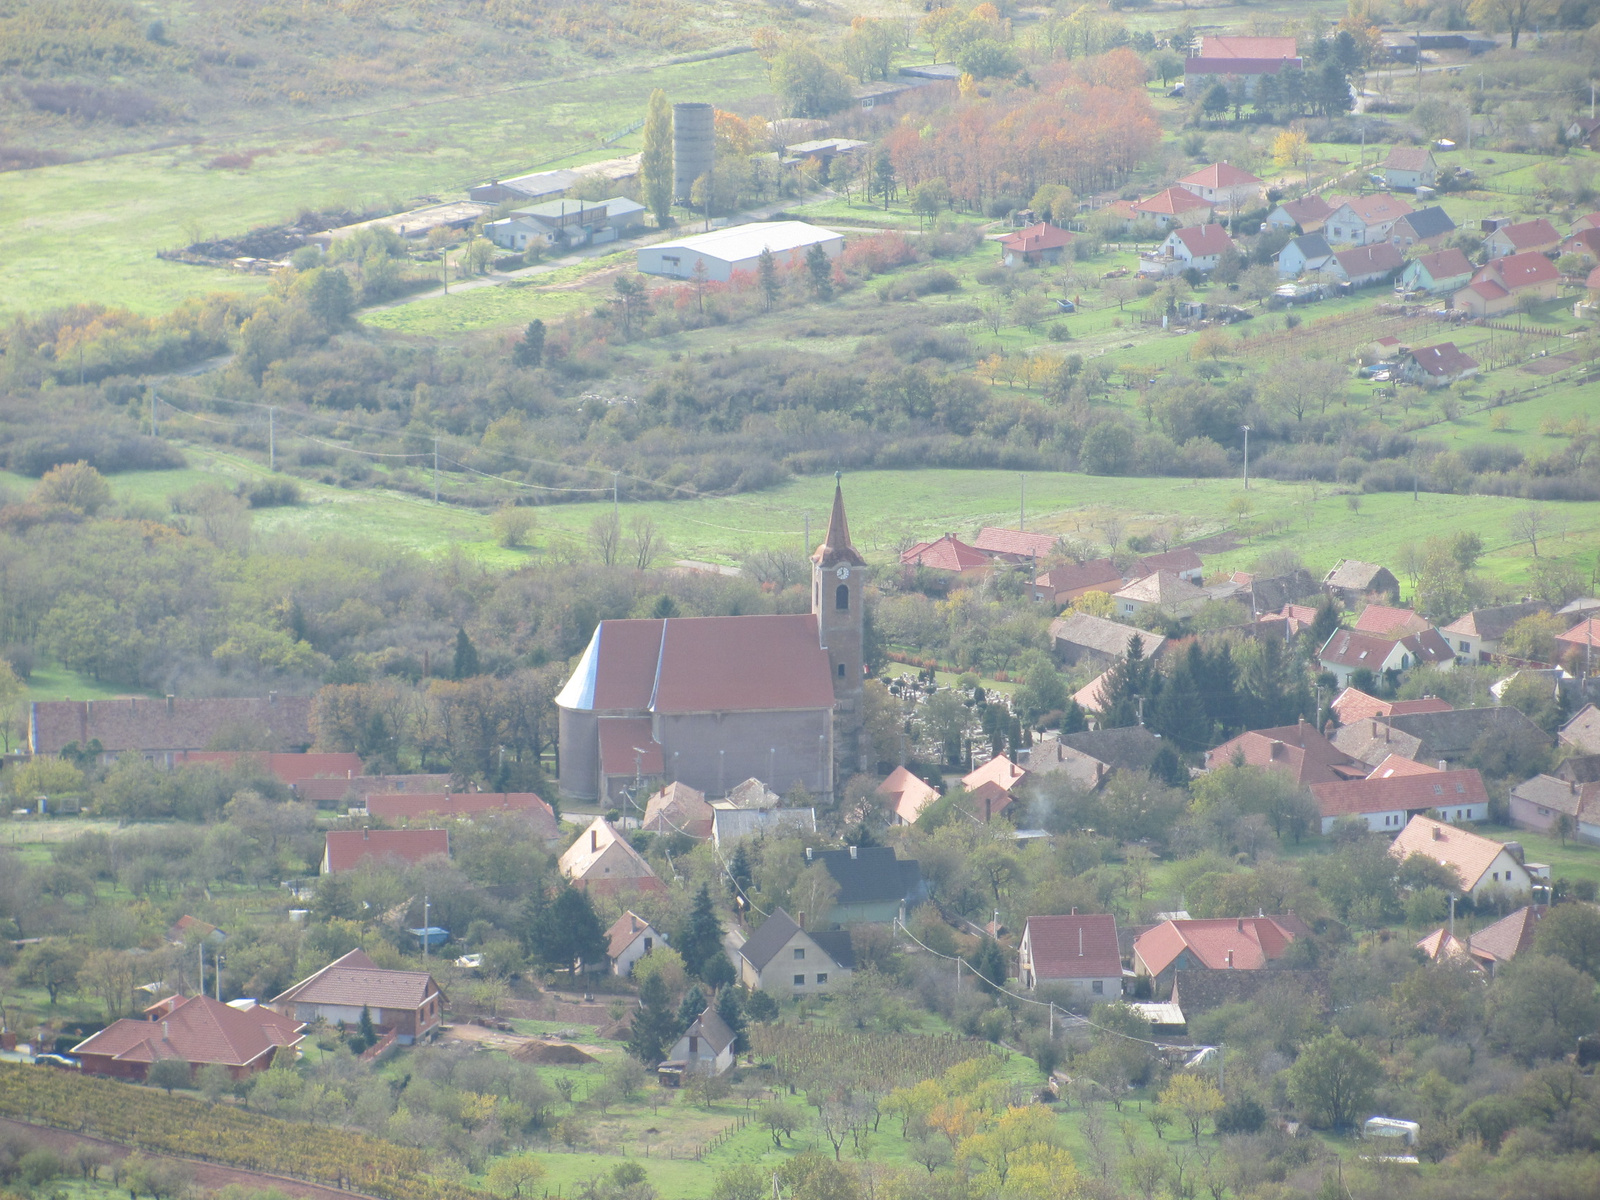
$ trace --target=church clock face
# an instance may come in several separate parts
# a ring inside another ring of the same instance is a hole
[[[842,565],[836,569],[836,577],[840,580],[848,580],[850,573],[849,567]]]

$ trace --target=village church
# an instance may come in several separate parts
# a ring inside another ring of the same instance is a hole
[[[812,556],[812,611],[808,614],[602,620],[559,696],[560,791],[570,799],[616,802],[637,782],[682,782],[717,800],[748,778],[756,777],[781,794],[799,783],[825,803],[834,797],[835,782],[863,769],[864,619],[865,561],[851,543],[838,476],[826,538]]]

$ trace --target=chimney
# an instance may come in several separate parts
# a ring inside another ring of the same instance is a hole
[[[175,696],[168,693],[165,697],[167,715],[170,717],[174,715],[175,703]]]
[[[598,852],[598,831],[591,828],[590,832],[591,836],[591,852]]]
[[[363,841],[369,840],[370,834],[370,827],[363,827]]]
[[[1234,969],[1234,951],[1230,950],[1226,952],[1226,964],[1228,969]]]
[[[268,705],[275,705],[277,700],[277,691],[268,691]]]
[[[164,1040],[170,1037],[170,1028],[168,1020],[163,1019],[162,1024],[163,1030],[162,1035]]]
[[[850,860],[856,860],[858,856],[857,853],[857,848],[854,844],[848,847]]]
[[[1079,943],[1078,954],[1080,958],[1084,955],[1084,936],[1082,927],[1080,924],[1078,931],[1078,939]]]
[[[1297,729],[1299,740],[1298,744],[1304,748],[1307,723],[1302,716],[1297,723]]]
[[[1579,788],[1576,780],[1569,782],[1569,786],[1570,794],[1574,795],[1578,794]]]
[[[1239,934],[1244,932],[1244,920],[1242,917],[1236,919],[1236,930]]]
[[[1448,769],[1446,759],[1439,759],[1437,762],[1438,769],[1442,772]]]
[[[805,850],[805,858],[808,863],[812,862],[814,857],[814,852],[812,847],[808,846]]]
[[[1076,907],[1072,907],[1069,914],[1075,916],[1079,913]]]
[[[1371,736],[1376,737],[1378,733],[1378,721],[1374,718],[1371,722]]]
[[[1386,724],[1384,727],[1384,740],[1386,744],[1390,742],[1390,727]]]
[[[1435,824],[1432,828],[1432,836],[1433,840],[1444,840],[1444,835],[1442,829],[1439,825]]]
[[[806,926],[806,913],[802,911],[797,914],[797,923],[800,929],[804,930]]]

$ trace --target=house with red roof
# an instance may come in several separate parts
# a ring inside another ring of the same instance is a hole
[[[1176,549],[1152,555],[1144,556],[1136,560],[1128,572],[1130,581],[1148,576],[1162,570],[1169,571],[1185,581],[1198,585],[1203,581],[1204,569],[1200,554],[1190,546],[1183,546]]]
[[[916,543],[900,554],[901,566],[910,569],[925,569],[950,573],[960,577],[978,576],[988,569],[991,558],[976,548],[961,541],[949,532],[932,541]]]
[[[1430,622],[1412,609],[1375,603],[1365,604],[1353,627],[1363,632],[1399,636],[1421,632],[1431,627]]]
[[[1177,186],[1218,207],[1235,211],[1252,206],[1260,200],[1264,182],[1252,174],[1228,163],[1224,162],[1210,165],[1177,181]]]
[[[1418,762],[1395,753],[1389,753],[1367,775],[1367,779],[1387,779],[1399,776],[1410,776],[1437,773],[1443,769]]]
[[[1502,640],[1513,625],[1526,618],[1548,612],[1551,606],[1541,601],[1524,601],[1516,604],[1491,606],[1472,610],[1442,627],[1441,632],[1452,645],[1459,661],[1489,663],[1498,651]]]
[[[1547,218],[1540,217],[1529,221],[1500,225],[1483,242],[1490,260],[1532,252],[1549,255],[1558,252],[1562,241],[1561,235]]]
[[[1430,346],[1413,349],[1402,357],[1399,364],[1399,376],[1405,382],[1426,387],[1443,387],[1477,375],[1480,370],[1479,362],[1461,350],[1451,341]]]
[[[1559,249],[1562,256],[1570,254],[1578,256],[1584,263],[1583,273],[1600,261],[1600,228],[1586,228],[1572,233],[1562,243]]]
[[[1009,233],[999,238],[1002,260],[1007,266],[1053,264],[1059,263],[1077,235],[1048,223],[1037,223]]]
[[[1336,715],[1341,726],[1348,726],[1362,720],[1416,712],[1447,712],[1453,710],[1453,706],[1438,697],[1428,696],[1413,700],[1384,700],[1352,687],[1345,687],[1332,702],[1330,706]]]
[[[429,972],[382,969],[361,950],[356,948],[269,1001],[272,1009],[285,1016],[310,1025],[320,1020],[335,1027],[356,1028],[365,1009],[375,1028],[381,1033],[395,1032],[397,1042],[407,1045],[437,1029],[442,1022],[444,994]]]
[[[968,794],[969,815],[984,823],[1002,815],[1017,797],[1016,789],[1030,773],[1002,754],[992,758],[963,777],[962,784]]]
[[[170,1059],[186,1063],[192,1074],[207,1066],[220,1066],[237,1080],[271,1067],[280,1051],[292,1057],[304,1035],[305,1023],[261,1007],[242,1010],[203,995],[170,997],[146,1010],[145,1019],[122,1018],[76,1045],[72,1051],[84,1072],[143,1082],[154,1062]]]
[[[1335,251],[1329,270],[1342,281],[1349,283],[1354,289],[1388,282],[1404,267],[1404,261],[1400,250],[1390,242],[1382,241]]]
[[[633,889],[646,892],[663,891],[665,886],[648,863],[605,816],[597,816],[590,825],[558,858],[559,872],[578,887],[608,894]]]
[[[1234,248],[1234,244],[1224,228],[1219,223],[1173,229],[1153,254],[1141,255],[1140,274],[1175,275],[1190,269],[1208,273],[1218,265],[1223,254]]]
[[[1368,778],[1311,784],[1311,793],[1318,806],[1322,832],[1327,835],[1339,820],[1363,820],[1369,832],[1399,833],[1412,817],[1435,812],[1451,824],[1487,820],[1489,799],[1480,775],[1476,770],[1441,770],[1391,766],[1387,775]]]
[[[903,766],[898,766],[876,787],[876,794],[883,798],[891,813],[891,824],[909,825],[914,823],[926,808],[939,798],[940,792]]]
[[[1129,618],[1148,608],[1159,608],[1171,613],[1183,613],[1191,611],[1202,605],[1208,597],[1206,592],[1169,570],[1160,569],[1133,582],[1113,594],[1119,616]]]
[[[228,770],[247,764],[274,777],[287,786],[293,787],[306,780],[321,778],[348,780],[364,771],[360,755],[353,753],[284,753],[245,751],[184,751],[174,757],[174,766],[205,764]]]
[[[1394,146],[1386,158],[1375,169],[1384,176],[1385,181],[1390,188],[1411,190],[1420,187],[1436,187],[1438,169],[1431,150],[1426,147],[1410,147]]]
[[[1109,594],[1121,589],[1126,584],[1121,572],[1110,559],[1096,559],[1056,567],[1036,577],[1034,583],[1034,600],[1041,602],[1047,602],[1059,607],[1067,605],[1080,596],[1092,591],[1099,591]]]
[[[1135,220],[1143,219],[1152,221],[1159,227],[1166,228],[1210,223],[1214,218],[1214,205],[1187,189],[1174,185],[1131,205]]]
[[[414,866],[428,858],[436,856],[450,857],[448,831],[441,829],[364,830],[329,831],[326,835],[325,852],[321,867],[322,875],[354,869],[364,861],[382,864],[398,864]]]
[[[1324,222],[1322,232],[1331,244],[1353,244],[1358,246],[1387,241],[1396,222],[1414,211],[1411,205],[1394,195],[1379,193],[1366,196],[1346,198]]]
[[[1430,629],[1422,633],[1398,637],[1363,632],[1341,627],[1332,634],[1319,652],[1319,661],[1323,670],[1333,674],[1339,686],[1347,686],[1354,671],[1366,669],[1376,676],[1386,671],[1404,671],[1420,665],[1446,666],[1454,664],[1454,654],[1437,630]]]
[[[1564,659],[1570,654],[1576,655],[1578,663],[1600,663],[1600,618],[1589,617],[1555,638],[1558,657]]]
[[[1060,535],[1022,531],[996,527],[984,527],[973,543],[973,548],[994,559],[1013,564],[1033,563],[1048,556],[1060,547]]]
[[[1236,918],[1167,920],[1146,931],[1133,941],[1133,969],[1136,975],[1150,978],[1156,996],[1169,994],[1176,970],[1259,970],[1282,957],[1297,938],[1310,935],[1309,927],[1292,914]]]
[[[1115,917],[1109,914],[1079,914],[1076,908],[1066,915],[1029,916],[1019,943],[1019,981],[1031,991],[1041,987],[1066,989],[1073,994],[1073,999],[1085,1005],[1121,996],[1123,971]]]
[[[1454,294],[1451,308],[1480,317],[1497,315],[1514,309],[1525,295],[1538,300],[1554,299],[1557,295],[1560,277],[1554,263],[1540,251],[1525,251],[1494,259],[1476,272],[1471,283]]]
[[[1462,893],[1477,898],[1490,891],[1532,892],[1532,877],[1520,858],[1503,844],[1423,815],[1412,817],[1388,849],[1391,855],[1402,863],[1416,853],[1447,867],[1456,874]]]
[[[666,935],[655,929],[649,921],[627,909],[607,930],[608,956],[613,974],[625,977],[630,976],[637,962],[658,947],[669,945]]]
[[[544,841],[558,840],[561,835],[557,819],[551,806],[535,793],[449,792],[429,793],[382,793],[368,795],[366,802],[367,815],[387,822],[432,820],[439,818],[469,819],[490,814],[515,814],[529,822]]]
[[[714,811],[702,792],[681,782],[673,782],[660,789],[648,798],[642,824],[645,830],[661,834],[683,834],[697,840],[710,840],[714,822]]]
[[[1370,768],[1338,749],[1311,723],[1302,720],[1296,725],[1247,731],[1205,753],[1206,770],[1215,770],[1242,761],[1245,765],[1284,772],[1298,785],[1340,782],[1363,778]]]
[[[1269,214],[1267,221],[1268,227],[1304,234],[1311,234],[1319,231],[1326,220],[1334,212],[1334,207],[1323,196],[1314,194],[1295,200],[1282,202]]]
[[[1583,230],[1600,228],[1600,210],[1582,215],[1573,220],[1570,227],[1571,231],[1576,232]]]

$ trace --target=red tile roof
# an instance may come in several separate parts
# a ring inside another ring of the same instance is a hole
[[[1399,639],[1392,637],[1342,628],[1333,633],[1318,655],[1321,662],[1379,671]]]
[[[1216,189],[1261,184],[1262,180],[1250,173],[1228,163],[1216,163],[1208,166],[1179,180],[1179,184]],[[1275,55],[1266,55],[1261,57],[1279,57]]]
[[[1571,647],[1600,647],[1600,618],[1591,617],[1580,622],[1554,639]]]
[[[1477,885],[1504,848],[1503,844],[1437,820],[1419,815],[1412,818],[1390,846],[1391,855],[1403,862],[1413,854],[1419,854],[1454,869],[1464,891],[1470,891]]]
[[[1384,241],[1334,252],[1334,258],[1348,276],[1359,277],[1374,273],[1393,271],[1401,268],[1404,261],[1400,250],[1390,242]]]
[[[1546,905],[1531,905],[1521,908],[1468,937],[1468,946],[1473,955],[1494,962],[1510,961],[1518,954],[1531,948],[1537,925],[1547,911]]]
[[[1037,587],[1050,589],[1057,593],[1093,588],[1104,583],[1112,591],[1119,590],[1124,585],[1121,573],[1110,559],[1096,559],[1080,563],[1061,566],[1039,575],[1034,582]]]
[[[876,793],[886,798],[896,816],[907,824],[913,823],[928,805],[939,798],[939,794],[932,786],[913,774],[903,766],[897,766],[883,782],[878,785]]]
[[[372,1010],[375,1017],[378,1009],[417,1010],[430,997],[441,992],[429,972],[380,969],[363,951],[357,949],[350,952],[274,998],[271,1003],[275,1006],[297,1003],[357,1008],[365,1006]]]
[[[642,826],[647,830],[659,833],[681,832],[704,841],[711,836],[714,817],[711,805],[706,801],[704,793],[677,781],[668,784],[648,799]]]
[[[1598,265],[1590,271],[1585,280],[1585,287],[1591,291],[1600,290],[1600,265]]]
[[[1425,147],[1405,147],[1395,146],[1391,150],[1385,160],[1380,164],[1380,168],[1389,168],[1405,171],[1423,171],[1430,163],[1432,158],[1431,151]]]
[[[73,1055],[108,1058],[121,1063],[150,1064],[161,1059],[175,1059],[195,1065],[217,1064],[232,1067],[260,1065],[280,1046],[293,1046],[301,1040],[305,1025],[263,1008],[239,1010],[206,996],[175,997],[163,1016],[155,1020],[121,1019],[75,1046]]]
[[[1191,547],[1185,546],[1167,552],[1141,557],[1133,566],[1130,573],[1132,578],[1141,578],[1163,570],[1179,574],[1204,569],[1200,555]]]
[[[1286,771],[1299,785],[1340,780],[1365,773],[1366,767],[1338,749],[1312,724],[1302,721],[1296,725],[1245,732],[1207,752],[1204,760],[1208,769],[1216,769],[1230,765],[1238,754],[1242,754],[1246,765]]]
[[[901,554],[900,559],[902,565],[915,566],[960,573],[985,567],[989,562],[988,557],[975,548],[960,541],[951,534],[946,534],[934,541],[918,543]]]
[[[1440,773],[1438,768],[1405,757],[1395,753],[1390,753],[1368,774],[1367,779],[1386,779],[1398,776],[1411,776]]]
[[[1346,198],[1344,203],[1362,224],[1368,226],[1396,220],[1415,211],[1409,204],[1395,196],[1381,193],[1372,195]]]
[[[1136,212],[1172,216],[1202,208],[1209,209],[1214,206],[1211,202],[1182,187],[1172,186],[1132,205]]]
[[[652,927],[648,921],[629,910],[624,912],[612,925],[606,933],[608,944],[608,956],[615,960],[640,936],[651,930],[664,946],[668,940]]]
[[[1420,348],[1413,351],[1411,357],[1419,369],[1436,378],[1451,378],[1478,367],[1479,363],[1456,347],[1454,343],[1443,343],[1433,346]]]
[[[1373,813],[1443,808],[1449,805],[1488,804],[1488,797],[1480,775],[1475,769],[1409,773],[1341,782],[1313,784],[1310,789],[1324,819]]]
[[[1026,254],[1065,247],[1075,240],[1076,235],[1047,223],[1038,223],[1010,233],[998,239],[1001,245],[1014,252]]]
[[[1564,241],[1561,248],[1564,252],[1586,254],[1591,257],[1600,258],[1600,228],[1587,228],[1573,233]]]
[[[226,770],[247,762],[269,773],[284,783],[293,786],[301,781],[316,778],[324,778],[347,781],[363,771],[361,756],[354,753],[289,753],[222,751],[186,751],[177,758],[177,765],[210,764]]]
[[[1256,36],[1207,34],[1202,36],[1200,49],[1204,57],[1222,59],[1230,58],[1269,59],[1296,58],[1298,54],[1297,40],[1292,36]]]
[[[155,699],[133,697],[92,701],[38,701],[31,704],[30,743],[33,754],[57,755],[70,742],[84,746],[97,739],[106,753],[202,750],[226,733],[242,729],[263,733],[285,748],[306,747],[313,741],[309,729],[311,701],[308,697],[272,696],[255,698]]]
[[[1559,273],[1554,264],[1543,254],[1537,251],[1527,251],[1492,260],[1482,270],[1475,284],[1491,280],[1498,283],[1510,292],[1559,280]]]
[[[974,548],[985,553],[1038,559],[1048,556],[1060,545],[1060,539],[1058,535],[1029,532],[996,527],[984,527],[973,544]]]
[[[551,833],[557,832],[553,809],[535,793],[499,793],[470,791],[466,792],[402,793],[376,793],[367,795],[366,807],[371,816],[387,820],[415,820],[430,816],[463,817],[492,812],[514,812],[528,815],[541,825],[547,824]]]
[[[1530,221],[1500,226],[1491,236],[1503,238],[1517,251],[1533,251],[1558,245],[1561,239],[1558,232],[1547,218],[1538,218]]]
[[[414,830],[363,830],[352,831],[329,831],[326,836],[325,862],[327,871],[334,872],[352,869],[365,858],[380,860],[393,858],[413,865],[432,855],[449,856],[448,832],[442,829]]]
[[[1004,755],[997,755],[962,778],[963,786],[970,791],[975,790],[984,783],[993,782],[1008,792],[1018,783],[1027,776],[1028,772]]]
[[[1115,917],[1109,914],[1074,914],[1065,915],[1032,916],[1027,919],[1023,936],[1029,943],[1035,976],[1038,982],[1090,978],[1121,978],[1122,968]]]
[[[1287,215],[1298,225],[1304,226],[1307,221],[1319,224],[1327,218],[1335,209],[1321,195],[1312,195],[1296,200],[1284,202],[1281,206]]]
[[[1204,257],[1222,254],[1235,245],[1221,224],[1207,224],[1200,226],[1195,226],[1176,229],[1172,232],[1183,244],[1193,257]]]
[[[1471,274],[1473,266],[1460,249],[1451,248],[1419,256],[1416,260],[1434,280],[1446,279]]]
[[[1399,636],[1411,632],[1418,632],[1429,627],[1429,622],[1412,609],[1375,604],[1365,605],[1353,628],[1364,632]]]
[[[969,789],[967,801],[970,811],[980,820],[986,822],[1003,815],[1005,811],[1013,802],[1015,797],[998,782],[990,778]]]
[[[1299,67],[1302,61],[1299,57],[1192,57],[1185,60],[1185,75],[1190,76],[1219,75],[1246,76],[1278,73],[1286,67]]]
[[[1187,949],[1198,966],[1214,970],[1235,969],[1259,969],[1281,956],[1305,927],[1293,916],[1169,920],[1147,931],[1134,941],[1134,951],[1152,974],[1161,974]]]

